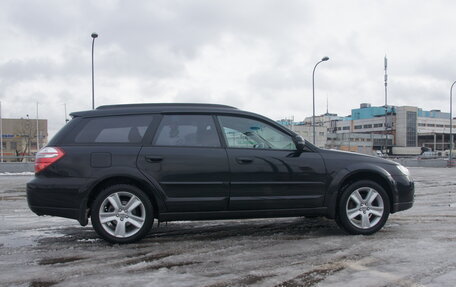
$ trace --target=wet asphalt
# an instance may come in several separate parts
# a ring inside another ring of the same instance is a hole
[[[148,237],[137,243],[125,245],[110,244],[98,238],[90,224],[83,228],[74,220],[46,216],[38,217],[28,209],[25,194],[25,184],[32,176],[0,176],[0,286],[204,286],[208,287],[239,286],[454,286],[456,279],[456,169],[438,168],[411,168],[412,175],[416,182],[416,203],[412,209],[392,215],[384,228],[373,236],[352,236],[344,234],[333,221],[323,218],[290,218],[181,222],[172,222],[158,226],[156,221]]]

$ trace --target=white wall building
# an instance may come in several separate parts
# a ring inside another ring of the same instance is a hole
[[[358,109],[352,109],[351,116],[343,117],[328,113],[315,117],[316,131],[316,145],[320,147],[336,148],[366,153],[386,147],[390,150],[392,146],[409,147],[428,147],[434,150],[444,150],[449,149],[450,141],[450,114],[437,110],[425,111],[420,108],[412,106],[385,106],[373,107],[369,104],[363,103]],[[291,129],[312,143],[312,117],[307,117],[303,122],[290,124]],[[455,123],[453,127],[456,132]]]

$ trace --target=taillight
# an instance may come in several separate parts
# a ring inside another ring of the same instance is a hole
[[[37,173],[41,171],[49,166],[64,156],[64,152],[61,148],[55,147],[46,147],[42,149],[36,154],[35,165],[35,173]]]

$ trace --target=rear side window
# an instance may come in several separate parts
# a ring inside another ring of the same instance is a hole
[[[151,115],[135,115],[133,116],[116,116],[104,117],[90,118],[75,138],[75,143],[140,143],[147,129],[151,123],[153,118]]]
[[[155,145],[164,146],[178,146],[211,147],[220,147],[220,143],[216,128],[212,116],[206,115],[165,115],[162,120],[158,129],[154,143]]]

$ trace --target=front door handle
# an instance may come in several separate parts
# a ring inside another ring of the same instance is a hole
[[[146,155],[145,158],[147,162],[154,163],[160,162],[164,159],[163,158],[162,156],[152,155]]]
[[[252,163],[254,159],[253,157],[237,157],[236,160],[239,164],[245,164]]]

